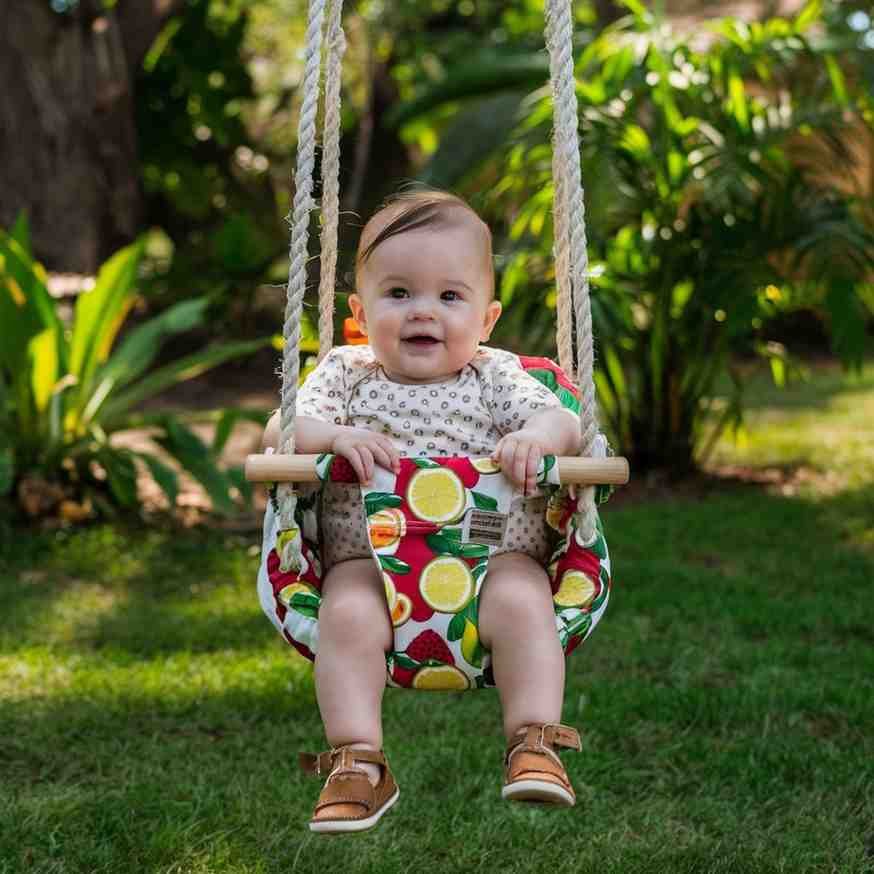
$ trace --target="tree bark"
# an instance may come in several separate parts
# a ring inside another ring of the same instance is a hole
[[[54,13],[48,0],[4,0],[0,20],[0,93],[0,226],[9,227],[22,210],[28,213],[35,255],[51,270],[92,273],[107,256],[137,236],[142,213],[133,95],[133,76],[165,20],[182,6],[184,0],[128,0],[107,11],[98,0],[81,0],[66,13]]]
[[[601,26],[605,27],[617,20],[624,14],[624,10],[615,3],[614,0],[595,0],[594,4],[598,20]]]

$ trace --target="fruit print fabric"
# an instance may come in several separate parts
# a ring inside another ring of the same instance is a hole
[[[477,633],[479,597],[492,547],[464,540],[461,523],[473,508],[507,512],[514,491],[487,458],[438,457],[402,459],[398,476],[377,467],[372,484],[361,492],[372,553],[384,577],[387,602],[394,626],[395,645],[387,657],[387,684],[400,687],[458,690],[495,686],[488,652],[481,647]],[[286,640],[310,660],[318,650],[318,608],[323,567],[319,557],[316,508],[319,486],[300,489],[294,530],[278,531],[278,508],[273,494],[266,513],[258,587],[262,608]],[[570,653],[589,635],[605,611],[611,585],[609,556],[599,520],[593,543],[581,543],[574,502],[559,484],[553,457],[543,458],[537,480],[548,499],[546,518],[556,540],[547,568],[554,597],[556,629],[566,655]],[[326,454],[318,460],[321,480],[355,484],[355,475],[346,459]],[[531,361],[575,401],[573,388],[558,368],[544,358]],[[280,555],[299,555],[299,568],[281,566]],[[606,451],[606,442],[599,442],[600,455]],[[297,551],[284,549],[293,540]]]

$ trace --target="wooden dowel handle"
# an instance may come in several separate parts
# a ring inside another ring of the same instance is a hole
[[[246,458],[245,471],[247,480],[254,482],[318,482],[316,471],[316,455],[294,454],[278,454],[250,455]],[[557,461],[561,483],[566,484],[626,484],[629,479],[629,466],[627,460],[621,457],[595,458],[571,457],[559,457]]]

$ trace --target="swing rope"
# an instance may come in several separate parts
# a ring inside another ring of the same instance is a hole
[[[557,310],[562,310],[573,302],[577,333],[577,369],[572,378],[580,389],[581,457],[593,456],[597,428],[593,368],[594,349],[588,279],[588,263],[578,127],[578,112],[573,55],[573,25],[571,0],[548,0],[546,7],[546,42],[550,58],[550,76],[554,109],[553,164],[555,192],[556,242]],[[594,538],[596,518],[595,489],[591,486],[580,490],[577,505],[581,523],[581,536],[587,544]],[[569,337],[562,337],[559,352],[565,354],[569,363],[573,360],[568,351],[571,345]],[[560,326],[570,336],[571,328],[566,322]]]
[[[339,183],[341,108],[341,78],[342,60],[346,47],[345,35],[342,26],[342,0],[333,0],[327,26],[327,45],[322,173],[323,186],[322,203],[321,261],[319,295],[319,362],[333,347],[333,327],[339,215]]]
[[[323,135],[321,265],[319,293],[319,361],[333,346],[333,319],[337,250],[341,64],[346,45],[342,23],[342,0],[309,0],[302,107],[298,127],[298,149],[291,225],[290,264],[285,315],[279,453],[295,453],[294,418],[299,376],[299,350],[303,299],[306,287],[310,212],[317,207],[312,197],[323,34],[327,9],[325,107]],[[554,108],[553,162],[555,243],[554,250],[557,297],[557,343],[560,366],[580,388],[581,457],[592,457],[597,433],[593,371],[593,345],[583,193],[581,178],[577,103],[574,78],[572,0],[547,0],[545,34],[550,60],[550,79]],[[594,539],[596,516],[593,486],[578,490],[577,509],[580,519],[580,535],[585,543]],[[292,484],[283,484],[278,492],[282,528],[293,528],[296,497]],[[573,322],[577,328],[577,365],[573,358]]]

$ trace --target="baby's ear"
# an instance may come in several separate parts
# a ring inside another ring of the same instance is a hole
[[[502,306],[499,301],[493,300],[488,306],[485,314],[482,331],[480,337],[480,342],[484,342],[488,340],[491,334],[495,324],[500,316],[502,311]]]
[[[360,296],[356,292],[349,295],[347,300],[353,317],[363,332],[366,333],[366,317]]]
[[[266,426],[262,439],[262,449],[272,448],[274,449],[278,448],[279,436],[280,410],[276,410],[271,416]]]

